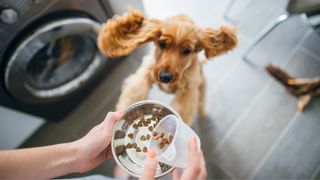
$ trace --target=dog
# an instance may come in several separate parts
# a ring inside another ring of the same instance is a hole
[[[147,99],[150,88],[155,83],[164,91],[175,95],[172,105],[175,110],[180,114],[185,123],[191,125],[192,118],[197,115],[201,116],[205,115],[206,87],[206,83],[203,71],[202,63],[197,54],[204,49],[205,60],[209,59],[227,52],[235,48],[238,42],[234,27],[221,27],[217,29],[198,27],[187,15],[179,15],[167,18],[166,20],[146,19],[141,12],[135,10],[131,10],[122,16],[115,16],[104,24],[102,30],[98,36],[98,46],[101,52],[107,56],[112,57],[116,57],[128,55],[135,49],[142,44],[153,41],[155,46],[154,50],[144,57],[141,65],[134,74],[128,77],[124,82],[116,110],[123,110],[135,102]]]

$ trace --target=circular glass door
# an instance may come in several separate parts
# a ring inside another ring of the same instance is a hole
[[[97,69],[104,63],[105,59],[96,46],[96,39],[101,26],[98,22],[85,18],[71,18],[55,21],[47,24],[37,30],[29,36],[18,46],[16,50],[9,59],[5,72],[5,81],[6,87],[13,97],[21,101],[31,103],[48,102],[48,100],[56,100],[68,95],[82,86],[97,73]]]

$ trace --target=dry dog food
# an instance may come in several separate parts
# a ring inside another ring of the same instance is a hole
[[[144,153],[148,152],[148,151],[147,147],[143,147],[143,152],[146,152]]]
[[[159,166],[160,166],[162,172],[165,172],[171,168],[172,167],[168,165],[163,163],[159,162]]]
[[[153,135],[153,139],[157,141],[160,140],[159,145],[160,149],[162,149],[166,146],[170,144],[171,144],[172,140],[173,140],[173,136],[171,134],[165,135],[165,133],[163,132],[158,132],[154,131],[152,135]]]
[[[132,146],[133,148],[137,148],[137,144],[135,143],[133,143]]]
[[[133,147],[131,143],[128,143],[126,146],[126,148],[130,148],[129,149]]]
[[[129,133],[128,136],[129,138],[133,139],[134,135],[133,133]]]
[[[146,136],[147,141],[148,140],[152,137],[148,134]]]
[[[146,138],[143,134],[140,138],[141,141],[145,141],[146,139]]]
[[[141,148],[140,147],[136,147],[136,152],[141,152]]]
[[[125,151],[126,147],[123,145],[116,147],[116,155],[119,156],[120,155]]]
[[[154,129],[159,123],[161,119],[160,120],[159,116],[154,114],[151,118],[144,119],[146,118],[142,117],[141,116],[140,120],[132,125],[134,129],[138,129],[140,127],[148,127],[148,129],[151,133],[152,131],[152,135],[149,134],[143,135],[140,136],[140,140],[143,141],[149,140],[152,138],[157,141],[160,140],[159,145],[160,148],[162,149],[166,146],[170,144],[172,142],[173,136],[169,134],[167,137],[164,132],[158,132],[154,131]],[[127,148],[129,149],[133,148],[137,151],[135,152],[142,152],[146,153],[148,152],[148,148],[144,146],[143,148],[138,146],[137,143],[129,143],[123,148]],[[129,133],[128,136],[131,139],[133,139],[134,135],[133,133]],[[118,132],[118,136],[122,136],[121,132]],[[154,125],[149,125],[153,122],[156,122],[152,124]]]
[[[161,141],[159,145],[161,150],[162,149],[165,147],[165,144],[162,142]]]
[[[121,131],[122,130],[117,130],[115,133],[115,139],[119,139],[124,137],[125,136],[125,132]]]

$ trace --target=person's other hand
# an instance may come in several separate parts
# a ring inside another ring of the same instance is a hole
[[[186,167],[180,177],[178,170],[176,168],[173,172],[173,180],[187,180],[191,179],[191,180],[195,179],[200,180],[206,179],[207,175],[204,158],[202,150],[198,151],[197,149],[196,140],[194,137],[193,139],[189,141],[189,165],[187,168]]]
[[[112,132],[115,125],[118,120],[120,120],[124,113],[122,112],[109,112],[106,117],[104,121],[90,130],[89,133],[82,138],[78,140],[71,143],[71,146],[75,147],[75,154],[76,158],[75,169],[76,172],[85,172],[90,170],[96,167],[108,158],[112,156],[111,147]]]
[[[189,141],[189,152],[190,150],[189,157],[189,167],[185,168],[181,176],[181,178],[178,171],[176,168],[173,172],[173,179],[175,180],[179,180],[179,179],[183,180],[188,179],[206,179],[207,175],[204,158],[202,150],[199,151],[197,150],[196,139],[194,138]],[[156,154],[154,151],[150,151],[144,164],[144,170],[140,180],[147,180],[154,179],[156,172],[157,165]]]

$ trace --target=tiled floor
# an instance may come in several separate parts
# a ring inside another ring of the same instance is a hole
[[[208,84],[207,116],[198,120],[193,127],[199,134],[202,141],[208,171],[209,179],[249,179],[320,179],[320,98],[314,99],[304,112],[297,111],[296,106],[297,99],[288,94],[284,88],[264,71],[263,66],[269,63],[279,65],[295,76],[312,77],[320,74],[320,36],[313,31],[302,17],[292,18],[278,27],[256,46],[249,55],[250,62],[242,61],[243,53],[262,29],[276,17],[285,12],[286,0],[247,0],[235,1],[226,17],[230,20],[225,19],[225,12],[231,0],[217,0],[187,1],[183,3],[177,0],[145,0],[145,7],[148,15],[155,18],[161,18],[180,13],[189,14],[199,25],[215,27],[233,22],[238,26],[239,46],[235,51],[216,58],[204,66]],[[67,117],[59,123],[47,123],[25,143],[24,147],[44,145],[69,141],[79,138],[102,119],[107,111],[113,110],[119,94],[122,80],[137,69],[145,50],[141,48],[132,55],[124,59],[95,91]],[[87,174],[98,174],[112,175],[113,160],[110,160]],[[169,103],[172,97],[161,92],[155,86],[150,93],[150,99],[156,99]],[[66,176],[73,177],[78,175]]]

